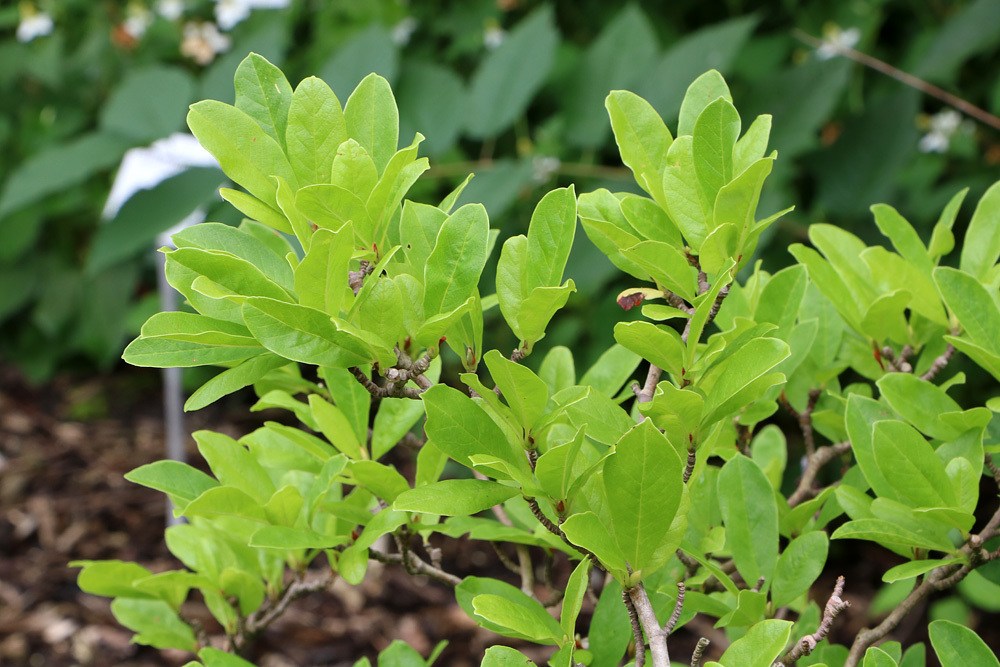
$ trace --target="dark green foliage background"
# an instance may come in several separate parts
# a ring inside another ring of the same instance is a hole
[[[110,368],[142,320],[157,309],[151,249],[154,237],[199,205],[208,206],[208,219],[236,223],[238,214],[212,194],[225,178],[214,169],[192,170],[139,195],[106,225],[98,219],[123,151],[181,130],[188,103],[208,97],[232,102],[232,76],[238,62],[252,49],[282,67],[292,82],[317,72],[343,100],[365,73],[375,70],[392,82],[401,111],[402,143],[419,128],[433,166],[412,197],[435,202],[470,171],[477,172],[462,201],[483,201],[503,236],[524,232],[534,202],[549,188],[574,182],[580,190],[633,188],[631,176],[619,163],[602,102],[609,88],[629,88],[651,101],[673,127],[680,98],[693,77],[714,66],[725,74],[746,125],[758,113],[774,114],[772,145],[781,155],[760,208],[764,215],[794,203],[798,208],[762,241],[759,251],[771,271],[791,262],[785,246],[803,237],[807,223],[825,220],[851,230],[870,243],[881,242],[866,207],[877,201],[891,202],[927,237],[940,209],[957,190],[970,186],[962,222],[987,186],[1000,176],[1000,136],[981,124],[955,136],[946,154],[920,153],[921,117],[944,109],[940,102],[842,58],[821,60],[792,34],[794,29],[820,36],[828,24],[861,29],[858,48],[1000,114],[1000,5],[996,2],[812,2],[807,9],[783,0],[760,3],[645,2],[637,3],[499,1],[293,1],[288,10],[256,12],[232,31],[232,48],[204,69],[179,55],[182,25],[158,18],[139,42],[130,45],[115,32],[125,13],[119,3],[68,0],[51,4],[56,32],[23,45],[14,39],[18,7],[0,9],[0,328],[0,356],[39,381],[64,368]],[[540,347],[569,343],[583,368],[611,343],[611,323],[623,317],[612,297],[622,288],[610,263],[579,234],[567,271],[580,289]],[[410,15],[416,27],[405,46],[393,41],[393,28]],[[484,47],[484,32],[493,25],[507,31],[505,43],[495,50]],[[211,19],[214,2],[190,3],[186,17]],[[555,171],[536,178],[546,157],[560,160]],[[509,348],[515,341],[492,340],[485,345]]]

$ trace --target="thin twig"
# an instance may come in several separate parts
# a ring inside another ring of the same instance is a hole
[[[988,126],[1000,131],[1000,118],[914,75],[901,70],[877,58],[851,48],[821,40],[799,29],[794,29],[792,35],[813,47],[825,46],[834,50],[839,54],[877,71],[935,98]]]
[[[838,576],[834,590],[826,604],[821,622],[816,632],[804,637],[799,641],[774,664],[783,666],[793,664],[801,657],[811,654],[817,645],[821,641],[830,633],[834,619],[851,604],[842,598],[845,581],[844,576]]]
[[[310,593],[322,590],[328,587],[333,579],[332,570],[326,570],[322,576],[306,580],[302,574],[290,583],[279,597],[271,603],[265,605],[248,616],[244,624],[244,637],[236,644],[239,646],[268,627],[271,623],[284,613],[292,602]]]
[[[387,564],[402,564],[409,573],[417,575],[424,575],[453,587],[457,586],[461,583],[462,579],[424,561],[407,548],[406,552],[407,558],[405,563],[403,553],[384,553],[371,548],[368,555],[374,560]]]
[[[934,359],[931,365],[920,377],[924,380],[931,381],[946,367],[956,350],[953,345],[949,343],[943,353]]]
[[[419,389],[391,382],[384,387],[380,386],[369,377],[358,366],[353,366],[348,369],[359,383],[375,398],[399,397],[415,399],[419,399],[423,389]]]
[[[874,628],[863,630],[856,636],[844,667],[856,667],[861,661],[868,648],[894,630],[906,616],[921,604],[924,599],[933,593],[953,587],[977,567],[1000,557],[1000,549],[988,553],[983,546],[989,540],[996,536],[1000,530],[1000,509],[998,509],[979,533],[971,535],[960,550],[967,562],[963,564],[954,564],[942,566],[932,570],[882,622]]]
[[[653,667],[669,667],[670,663],[667,642],[667,634],[656,619],[652,604],[643,585],[640,583],[626,592],[635,609],[636,613],[648,640]]]
[[[796,418],[803,436],[803,441],[807,456],[812,456],[816,451],[815,437],[812,420],[812,414],[819,399],[822,393],[821,389],[811,389],[808,393],[807,403],[805,409],[801,412],[798,411],[791,405],[783,391],[779,400],[788,412]]]
[[[702,659],[705,651],[711,642],[706,637],[700,637],[692,654],[692,658],[690,663],[691,667],[701,667],[702,663]]]
[[[673,631],[681,615],[683,608],[686,591],[685,585],[683,581],[677,583],[677,596],[672,614],[664,627],[664,632],[668,635]]]
[[[845,441],[836,444],[820,447],[808,459],[806,467],[795,490],[788,499],[788,507],[794,507],[807,499],[815,495],[812,485],[821,469],[830,461],[850,450],[851,446],[850,441]]]

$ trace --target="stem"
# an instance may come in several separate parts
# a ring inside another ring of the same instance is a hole
[[[424,561],[411,551],[406,549],[406,562],[402,553],[383,553],[371,548],[368,555],[374,560],[387,564],[401,564],[412,574],[424,575],[453,587],[457,586],[461,583],[462,579]]]
[[[815,495],[812,485],[819,472],[828,462],[850,450],[852,444],[848,441],[818,448],[808,459],[807,465],[796,489],[788,499],[788,507],[795,507],[806,499]]]
[[[698,641],[696,646],[692,654],[691,667],[701,667],[703,655],[711,641],[702,636]]]
[[[850,606],[849,602],[842,599],[845,580],[843,576],[839,576],[836,582],[834,590],[826,604],[821,622],[816,632],[804,637],[778,660],[774,665],[792,665],[800,658],[811,653],[819,642],[823,640],[830,632],[833,622],[843,609]]]
[[[850,48],[830,44],[798,29],[794,29],[793,35],[810,46],[817,47],[824,45],[833,46],[837,53],[852,60],[890,77],[937,99],[988,126],[1000,131],[1000,118],[920,78],[899,69],[877,58]]]
[[[633,606],[648,640],[653,667],[670,667],[670,662],[667,644],[667,634],[657,620],[650,599],[641,583],[625,592]],[[639,666],[638,659],[635,665]]]
[[[945,351],[934,360],[931,365],[925,373],[921,375],[921,379],[928,381],[932,381],[936,376],[940,372],[946,367],[954,353],[955,349],[953,345],[949,343]]]
[[[622,599],[626,607],[630,621],[635,645],[635,659],[634,663],[636,667],[644,667],[645,661],[645,641],[639,619],[637,610],[627,591],[622,590]]]

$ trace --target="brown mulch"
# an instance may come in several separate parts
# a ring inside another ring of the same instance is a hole
[[[132,633],[116,624],[106,599],[82,593],[76,586],[76,570],[66,565],[76,559],[118,559],[136,561],[156,572],[179,567],[163,543],[165,511],[163,495],[125,481],[122,475],[140,465],[163,458],[163,431],[158,373],[129,369],[89,380],[61,378],[41,388],[31,388],[14,372],[0,367],[0,666],[181,666],[192,657],[187,653],[159,651],[129,643]],[[328,593],[310,595],[292,604],[287,612],[253,645],[247,657],[262,667],[350,667],[359,656],[373,657],[395,639],[404,640],[426,657],[441,638],[451,642],[437,664],[458,667],[477,665],[486,647],[499,642],[496,636],[479,629],[455,603],[453,593],[442,585],[409,575],[397,566],[374,565],[362,586],[352,587],[337,581]],[[838,623],[836,640],[847,643],[868,621],[864,612],[882,574],[891,564],[880,549],[842,555],[840,564],[848,578],[848,595],[853,605]],[[495,576],[516,584],[516,578],[497,564],[497,559],[488,545],[461,540],[443,543],[445,568],[453,573]],[[262,423],[263,416],[247,412],[245,399],[235,399],[188,416],[187,429],[211,428],[238,437]],[[696,619],[671,643],[680,656],[689,656],[698,634],[716,639],[707,656],[717,659],[724,637],[704,619]],[[185,605],[184,614],[202,623],[210,633],[219,630],[197,598]],[[926,638],[926,620],[914,619],[906,644]],[[1000,626],[986,616],[978,624],[992,645]],[[542,665],[550,650],[531,646],[518,646]],[[816,583],[816,595],[832,589],[832,577]],[[557,581],[566,581],[568,566],[556,572]],[[853,541],[851,550],[865,548]]]

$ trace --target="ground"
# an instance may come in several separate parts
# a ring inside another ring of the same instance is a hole
[[[162,495],[123,480],[125,472],[164,456],[159,374],[132,368],[89,379],[62,377],[42,387],[31,387],[14,371],[0,368],[0,665],[57,667],[75,665],[138,667],[183,664],[190,655],[165,653],[130,644],[131,633],[117,624],[109,611],[109,600],[82,593],[76,586],[76,571],[66,564],[75,559],[117,559],[138,561],[155,572],[177,566],[162,541],[164,509]],[[298,601],[253,647],[249,657],[262,667],[350,666],[361,655],[372,657],[394,639],[405,640],[426,656],[440,638],[451,643],[437,664],[450,667],[472,666],[497,637],[479,629],[457,606],[449,589],[406,574],[398,566],[378,567],[359,589],[337,584],[329,594],[316,594]],[[851,609],[838,620],[838,641],[847,642],[866,623],[865,610],[881,573],[897,562],[883,552],[854,541],[835,567],[847,576]],[[488,545],[462,541],[445,547],[445,566],[450,572],[496,576],[516,584],[516,578],[501,567]],[[247,413],[245,400],[236,399],[188,416],[188,429],[209,428],[238,436],[259,425],[262,415]],[[698,634],[716,639],[708,657],[718,657],[721,635],[707,622],[696,622],[671,642],[678,656],[689,656]],[[925,623],[916,618],[902,627],[899,637],[906,644],[926,638]],[[212,620],[198,604],[192,604],[184,611],[211,628]],[[980,631],[993,626],[990,644],[999,639],[1000,625],[980,618]],[[815,586],[816,594],[832,589],[833,575]],[[569,567],[560,567],[555,575],[565,581]],[[541,659],[548,651],[523,649]],[[585,602],[584,621],[593,607]]]

